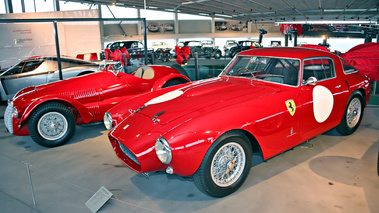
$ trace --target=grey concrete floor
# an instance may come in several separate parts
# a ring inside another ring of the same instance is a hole
[[[78,126],[77,133],[68,144],[54,148],[44,148],[33,142],[29,136],[14,136],[6,132],[1,116],[0,126],[0,212],[7,213],[21,212],[30,213],[40,212],[85,213],[92,212],[84,205],[102,185],[115,195],[98,212],[108,213],[119,212],[143,213],[160,212],[207,212],[266,212],[305,212],[309,213],[332,212],[354,213],[379,212],[379,180],[376,169],[379,144],[379,108],[367,107],[360,128],[352,136],[341,136],[332,130],[252,168],[249,176],[243,186],[235,193],[224,198],[218,199],[207,196],[198,191],[191,179],[161,172],[152,174],[149,179],[128,169],[116,156],[107,138],[107,132],[101,124],[86,127]],[[26,166],[29,165],[36,206],[34,208]],[[2,116],[5,106],[4,102],[0,107]]]

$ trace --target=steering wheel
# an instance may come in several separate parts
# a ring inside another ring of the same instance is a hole
[[[240,71],[244,70],[249,72],[252,76],[254,78],[255,78],[255,74],[254,76],[253,72],[246,68],[242,67],[243,68],[239,68],[236,73],[236,75],[238,75]]]
[[[112,66],[110,71],[116,75],[114,76],[118,76],[119,73],[123,68],[121,64],[122,63],[117,62],[119,63],[116,63]]]

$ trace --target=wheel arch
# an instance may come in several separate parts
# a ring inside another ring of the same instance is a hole
[[[154,84],[151,90],[151,91],[155,91],[163,88],[164,84],[172,80],[178,80],[182,82],[182,83],[191,82],[191,80],[183,75],[179,74],[171,74],[166,76],[165,76],[157,80]]]
[[[34,110],[43,105],[47,103],[55,102],[60,103],[66,106],[72,111],[72,107],[73,108],[78,112],[78,116],[80,116],[83,120],[83,121],[87,123],[91,121],[93,117],[93,116],[82,103],[74,99],[70,99],[65,97],[43,97],[45,98],[38,99],[31,103],[24,111],[21,118],[21,123],[25,123],[28,119],[30,115]],[[75,111],[74,113],[75,116]]]
[[[364,106],[362,107],[366,107],[367,104],[366,99],[366,93],[364,89],[363,88],[359,88],[353,92],[352,95],[356,92],[359,92],[362,97],[362,101]]]

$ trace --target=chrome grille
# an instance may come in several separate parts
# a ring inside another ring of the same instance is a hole
[[[140,165],[139,161],[138,160],[134,154],[125,146],[122,143],[118,142],[121,149],[125,155],[139,165]]]
[[[12,113],[13,107],[13,102],[8,102],[8,105],[4,113],[4,122],[6,127],[9,132],[13,134],[12,116],[13,112]]]

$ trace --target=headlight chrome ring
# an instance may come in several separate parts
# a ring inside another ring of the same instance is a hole
[[[111,130],[113,127],[113,120],[111,114],[108,112],[107,111],[104,115],[103,119],[104,123],[104,127],[105,126],[107,130]]]
[[[19,116],[18,111],[16,107],[13,107],[13,114],[15,118],[19,118]]]
[[[172,160],[172,151],[170,146],[166,139],[162,137],[161,137],[156,140],[155,147],[156,154],[159,160],[164,164],[170,164]]]

